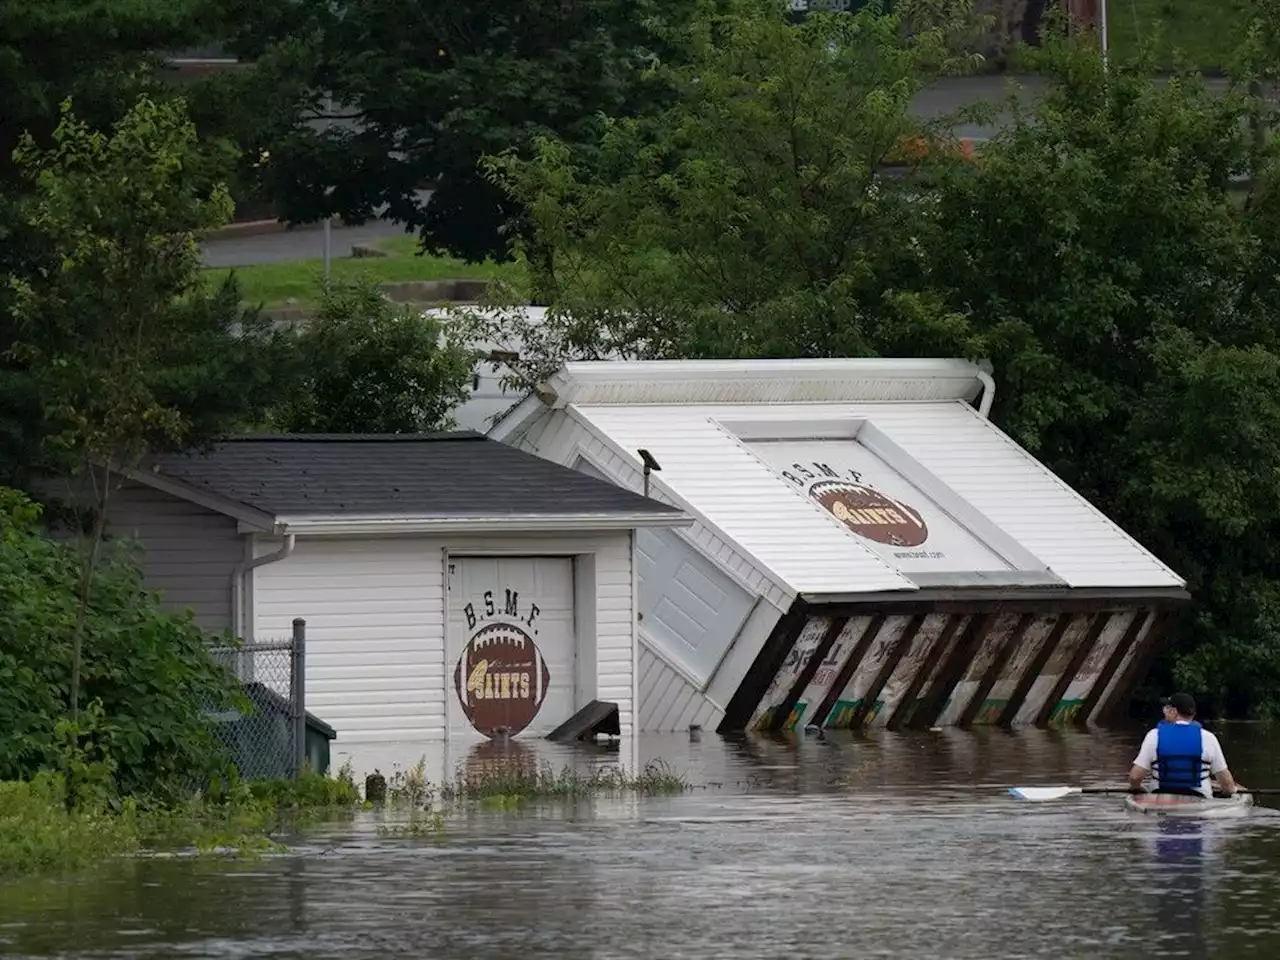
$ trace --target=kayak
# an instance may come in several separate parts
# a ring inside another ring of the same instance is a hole
[[[1126,796],[1124,800],[1125,810],[1160,816],[1212,819],[1232,818],[1246,816],[1253,805],[1253,795],[1246,793],[1237,793],[1231,797],[1216,797],[1211,799],[1206,797],[1174,794],[1147,793]]]

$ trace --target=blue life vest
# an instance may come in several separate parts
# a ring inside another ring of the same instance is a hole
[[[1165,791],[1200,791],[1206,765],[1202,758],[1202,737],[1200,724],[1194,721],[1183,723],[1163,721],[1157,725],[1157,754],[1154,772],[1158,780],[1158,789]]]

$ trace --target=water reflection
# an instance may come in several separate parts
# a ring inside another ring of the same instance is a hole
[[[1214,825],[1188,820],[1161,819],[1155,825],[1155,836],[1147,841],[1153,849],[1153,859],[1160,873],[1168,876],[1168,888],[1155,895],[1155,923],[1161,939],[1176,944],[1183,956],[1208,956],[1210,942],[1209,938],[1213,859],[1220,856],[1226,841],[1222,831],[1211,831]]]
[[[533,741],[481,745],[453,760],[472,775],[516,765],[592,766],[662,760],[699,786],[683,796],[624,800],[604,797],[511,810],[480,810],[450,821],[443,840],[388,838],[376,832],[383,814],[368,813],[310,836],[289,855],[265,860],[152,859],[117,862],[77,881],[54,880],[0,885],[0,956],[18,958],[301,957],[629,958],[831,956],[976,958],[1280,955],[1279,814],[1208,823],[1128,815],[1115,797],[1075,797],[1054,803],[1020,805],[1003,792],[1009,784],[1116,782],[1128,767],[1140,733],[1095,734],[991,731],[766,738],[668,736],[607,748],[574,749]],[[1223,737],[1234,770],[1250,785],[1276,782],[1276,759],[1265,737],[1244,729]]]

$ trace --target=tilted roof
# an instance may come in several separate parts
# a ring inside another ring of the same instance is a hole
[[[987,367],[958,359],[822,360],[593,362],[567,363],[491,431],[491,436],[562,460],[566,454],[545,447],[540,419],[562,409],[606,442],[615,455],[639,466],[638,448],[645,448],[662,467],[654,476],[656,494],[678,502],[795,592],[807,595],[859,594],[949,585],[1058,585],[1063,588],[1183,590],[1186,582],[971,405],[980,394],[985,408],[994,385]]]
[[[468,517],[624,515],[655,518],[680,517],[680,510],[495,441],[471,431],[404,435],[323,435],[243,436],[217,441],[204,451],[157,455],[135,472],[138,479],[173,480],[190,489],[275,517]]]

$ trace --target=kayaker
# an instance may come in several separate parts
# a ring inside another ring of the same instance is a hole
[[[1142,791],[1144,779],[1154,775],[1157,793],[1198,794],[1210,798],[1215,795],[1210,780],[1211,775],[1218,782],[1219,795],[1232,796],[1238,788],[1229,770],[1220,744],[1214,733],[1204,729],[1195,719],[1196,707],[1194,699],[1186,693],[1177,693],[1161,701],[1164,719],[1146,735],[1129,774],[1130,787],[1136,792]]]

